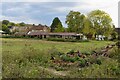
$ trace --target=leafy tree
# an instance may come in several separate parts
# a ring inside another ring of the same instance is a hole
[[[8,24],[11,26],[15,26],[15,23],[11,22]]]
[[[5,24],[2,24],[2,31],[5,31],[6,33],[10,33],[9,29],[8,28]]]
[[[84,20],[84,25],[82,31],[83,34],[86,35],[87,38],[91,39],[95,33],[96,32],[91,22],[88,18],[89,17],[85,17]]]
[[[22,22],[18,24],[21,26],[25,26],[25,24],[26,23]]]
[[[64,29],[61,22],[58,17],[55,17],[53,20],[53,21],[50,27],[51,28],[51,32],[63,32],[64,30]]]
[[[8,25],[9,23],[9,21],[8,20],[4,20],[3,19],[2,24]]]
[[[18,23],[14,25],[16,26],[21,26],[18,24]]]
[[[71,32],[75,32],[79,33],[82,32],[82,29],[84,25],[84,22],[83,24],[85,16],[79,12],[78,11],[74,12],[76,11],[70,11],[68,15],[66,17],[66,21],[65,21],[68,26],[68,31]]]
[[[110,35],[114,28],[113,27],[112,20],[110,16],[108,16],[110,15],[105,12],[100,10],[95,10],[91,12],[88,14],[88,17],[92,23],[94,28],[95,28],[97,36],[98,35],[105,35],[107,37]]]
[[[55,32],[64,32],[64,28],[62,27],[60,23],[58,23],[57,28],[56,27]]]
[[[118,33],[115,31],[114,30],[111,34],[112,40],[117,39],[118,39]]]

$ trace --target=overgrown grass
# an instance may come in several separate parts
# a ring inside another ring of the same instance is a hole
[[[58,65],[52,62],[51,57],[51,55],[56,57],[57,59],[61,58],[66,59],[66,55],[65,57],[60,57],[61,55],[65,55],[66,53],[73,54],[73,51],[78,51],[78,49],[81,53],[83,52],[84,54],[84,51],[86,55],[90,55],[90,53],[94,50],[98,50],[105,46],[109,44],[113,44],[115,42],[107,41],[91,41],[86,43],[82,42],[74,42],[76,43],[68,42],[58,42],[48,41],[29,39],[13,39],[15,38],[9,39],[4,39],[3,37],[2,42],[2,50],[3,66],[2,70],[4,79],[5,78],[16,78],[20,77],[29,78],[51,78],[55,77],[56,78],[61,77],[69,77],[73,78],[78,77],[82,77],[86,78],[93,77],[104,77],[102,78],[111,77],[117,77],[119,76],[119,72],[118,72],[120,68],[119,67],[118,58],[116,59],[114,54],[114,58],[112,54],[112,53],[116,53],[117,48],[111,51],[112,58],[103,57],[99,57],[97,61],[95,62],[98,64],[94,64],[90,66],[81,68],[81,67],[78,66],[78,62],[76,64],[75,60],[76,61],[77,58],[69,58],[66,60],[73,62],[75,62],[73,65],[65,63],[64,65]],[[59,72],[59,71],[63,71],[63,73],[67,72],[68,71],[65,76],[62,75],[61,73],[57,74],[52,72],[51,68]],[[80,58],[79,63],[84,65],[84,60]],[[86,59],[87,61],[87,58]]]

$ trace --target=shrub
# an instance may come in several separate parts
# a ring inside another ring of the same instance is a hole
[[[119,49],[120,47],[120,41],[118,41],[117,43],[116,41],[116,47],[117,45]]]
[[[96,65],[97,64],[101,65],[102,63],[103,62],[99,59],[97,59],[96,61]]]
[[[86,55],[91,55],[93,53],[89,51],[83,51],[85,52],[81,52]]]
[[[69,39],[57,38],[47,38],[48,41],[55,41],[68,42],[89,42],[89,40],[81,40],[73,39]]]
[[[58,58],[58,60],[61,56],[62,55],[65,53],[59,52],[56,48],[52,48],[49,52],[50,52],[51,57]]]
[[[119,60],[117,61],[120,62],[120,53],[119,55],[120,49],[116,47],[112,47],[114,48],[109,51],[109,57],[111,58]]]
[[[75,62],[76,60],[74,57],[72,58],[66,55],[64,55],[60,58],[64,61],[69,62]]]
[[[74,54],[74,50],[69,51],[67,54],[72,54],[70,55]]]
[[[85,67],[86,65],[86,60],[85,59],[81,59],[79,62],[79,66],[81,67]]]

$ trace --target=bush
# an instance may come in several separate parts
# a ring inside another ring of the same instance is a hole
[[[55,49],[51,49],[50,52],[51,56],[54,57],[58,55],[59,54],[60,56],[60,52],[56,49],[54,48]]]
[[[119,49],[120,47],[120,41],[118,41],[117,43],[116,41],[116,47],[117,45]]]
[[[65,53],[60,52],[55,48],[53,48],[49,51],[52,59],[54,56],[54,58],[58,58],[58,60],[61,56],[62,55]]]
[[[96,61],[96,65],[97,64],[101,65],[102,63],[103,62],[99,59],[97,59]]]
[[[60,58],[64,61],[69,62],[75,62],[77,60],[74,58],[72,58],[66,55],[64,55]]]
[[[120,53],[119,55],[120,49],[115,46],[115,47],[112,48],[109,52],[109,57],[115,59],[119,60],[117,61],[120,62]]]
[[[89,51],[83,51],[85,52],[81,52],[86,55],[91,55],[93,53]]]
[[[72,54],[70,55],[74,54],[74,50],[69,51],[67,54]]]
[[[79,66],[81,67],[85,67],[86,65],[86,60],[85,59],[81,59],[79,62]]]
[[[57,38],[47,38],[48,41],[54,41],[67,42],[89,42],[89,40],[81,40],[73,39],[69,39]]]

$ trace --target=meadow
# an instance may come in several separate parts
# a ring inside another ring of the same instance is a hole
[[[68,57],[64,57],[66,53],[73,51],[75,52],[79,51],[81,53],[89,53],[85,59],[87,59],[89,58],[93,50],[95,50],[100,51],[103,47],[104,49],[107,45],[114,44],[116,43],[112,41],[98,41],[80,42],[58,42],[34,39],[22,39],[16,38],[18,39],[12,38],[2,38],[2,46],[0,47],[2,50],[2,77],[7,78],[16,78],[20,77],[29,78],[60,78],[66,78],[64,77],[71,78],[81,77],[84,78],[112,78],[116,78],[120,77],[119,74],[120,68],[119,63],[118,52],[119,54],[118,49],[116,46],[112,48],[109,52],[110,53],[111,53],[110,57],[102,56],[101,55],[96,58],[100,60],[96,63],[94,63],[89,66],[85,66],[81,67],[78,63],[80,63],[82,61],[84,61],[84,59],[80,58],[78,58],[80,59],[75,61],[67,59],[66,58]],[[60,61],[59,59],[64,59],[69,61],[67,62],[68,61],[63,62],[64,64],[58,62],[56,63],[51,60],[51,55],[57,56],[59,57],[55,57],[56,59],[56,60]],[[61,58],[56,54],[60,54],[59,53],[63,54]]]

